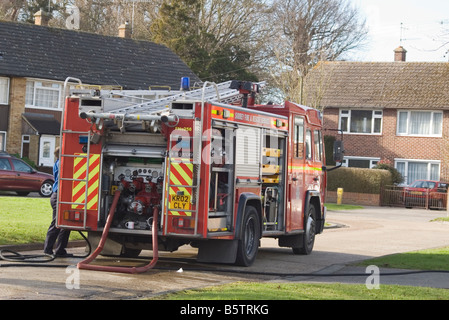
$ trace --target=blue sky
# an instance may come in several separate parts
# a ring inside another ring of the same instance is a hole
[[[369,30],[367,45],[363,50],[354,51],[351,56],[351,60],[364,61],[393,61],[394,57],[393,50],[401,44],[407,51],[407,61],[449,61],[449,45],[444,45],[449,39],[449,0],[348,0],[360,9],[362,15],[366,17]]]

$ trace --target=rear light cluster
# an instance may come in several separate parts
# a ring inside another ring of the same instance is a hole
[[[173,226],[178,228],[193,229],[195,228],[195,219],[188,217],[174,217],[172,221]]]
[[[64,220],[68,221],[72,221],[81,222],[84,220],[84,212],[75,210],[66,210],[63,212],[63,216]]]

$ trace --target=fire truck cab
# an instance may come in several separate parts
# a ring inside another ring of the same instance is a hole
[[[326,175],[321,116],[318,110],[288,102],[281,105],[254,105],[254,96],[260,89],[258,84],[235,82],[225,85],[234,91],[237,101],[227,102],[214,97],[220,95],[216,85],[213,99],[207,96],[203,87],[200,98],[187,93],[163,102],[167,106],[154,112],[143,112],[144,108],[127,107],[118,110],[117,95],[112,110],[103,93],[91,90],[74,92],[67,97],[63,117],[57,223],[59,227],[88,232],[90,241],[101,244],[102,253],[135,256],[143,249],[175,251],[181,246],[188,244],[198,248],[198,260],[204,262],[232,263],[249,266],[255,261],[261,237],[277,238],[281,247],[292,247],[294,254],[311,254],[316,236],[323,231],[325,220],[324,202],[326,183]]]

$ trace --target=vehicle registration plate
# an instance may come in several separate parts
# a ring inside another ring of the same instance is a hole
[[[169,208],[171,209],[186,210],[190,210],[190,195],[171,195],[171,198],[169,204]]]

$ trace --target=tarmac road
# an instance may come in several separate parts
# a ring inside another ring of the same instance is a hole
[[[103,300],[118,299],[137,299],[154,296],[173,291],[221,284],[240,280],[261,281],[274,281],[341,282],[364,283],[369,275],[365,268],[350,266],[351,263],[369,258],[390,254],[445,246],[449,246],[449,223],[429,222],[434,218],[447,215],[447,211],[431,211],[427,210],[379,207],[369,207],[361,210],[341,211],[328,211],[327,221],[340,227],[325,229],[324,233],[316,237],[314,252],[310,256],[294,255],[289,248],[279,248],[275,239],[263,239],[256,262],[250,268],[213,264],[200,264],[195,261],[197,250],[186,245],[173,253],[160,252],[160,258],[155,268],[143,274],[132,275],[85,270],[79,270],[74,267],[79,260],[75,258],[57,259],[47,265],[0,267],[0,299],[31,299],[48,300],[71,299]],[[449,288],[449,273],[422,273],[409,275],[383,276],[382,273],[393,271],[381,269],[380,278],[381,284],[394,283],[400,284]],[[151,258],[151,251],[144,251],[141,255],[141,259],[105,258],[97,259],[96,263],[138,265],[146,264]],[[84,248],[73,248],[69,251],[79,256],[83,253]],[[343,273],[356,273],[361,276],[337,276]],[[12,263],[0,260],[0,265],[5,266]],[[20,252],[24,254],[40,253],[40,251]],[[334,275],[323,277],[319,274]],[[289,276],[273,275],[281,274]]]

